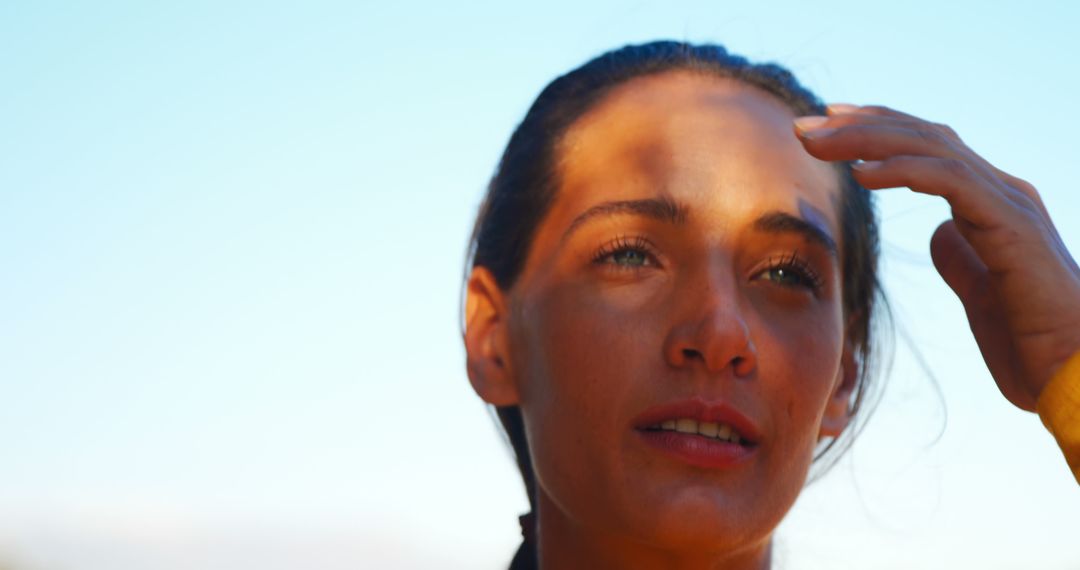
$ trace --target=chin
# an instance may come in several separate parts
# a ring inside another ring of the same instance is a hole
[[[772,534],[791,506],[777,504],[774,497],[759,504],[755,501],[738,501],[734,504],[725,498],[709,497],[708,491],[684,493],[676,499],[634,515],[635,523],[631,532],[641,541],[663,550],[686,552],[732,552],[756,546],[768,541]]]
[[[690,552],[728,551],[768,541],[784,514],[769,516],[759,512],[719,512],[714,508],[680,508],[676,514],[664,517],[661,524],[649,529],[650,537],[642,537],[648,542],[665,549]]]

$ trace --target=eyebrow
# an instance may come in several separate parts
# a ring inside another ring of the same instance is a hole
[[[661,196],[656,198],[605,202],[595,205],[576,217],[564,233],[561,239],[564,243],[572,233],[591,219],[621,215],[637,215],[676,225],[684,224],[688,217],[689,208],[668,196]],[[835,258],[839,258],[839,249],[834,239],[825,229],[794,215],[781,211],[770,211],[754,220],[753,227],[758,232],[773,234],[795,234],[822,247]]]
[[[799,217],[780,211],[775,211],[764,214],[753,223],[755,230],[766,233],[777,234],[789,233],[801,235],[804,239],[822,246],[831,255],[835,258],[839,258],[839,250],[835,241],[826,230]]]
[[[684,205],[679,203],[669,196],[636,200],[610,201],[601,203],[590,208],[575,218],[564,233],[561,240],[564,241],[577,229],[590,220],[597,218],[628,214],[641,216],[676,225],[685,223],[688,213],[688,208]]]

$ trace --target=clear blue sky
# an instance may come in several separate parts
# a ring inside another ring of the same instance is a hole
[[[1080,11],[1071,3],[662,2],[431,3],[347,2],[14,2],[0,4],[0,549],[0,567],[55,569],[381,567],[500,567],[515,548],[524,495],[495,427],[466,381],[457,323],[457,305],[466,238],[484,187],[511,130],[544,83],[601,51],[630,42],[661,38],[722,42],[738,54],[781,62],[829,101],[885,104],[949,124],[990,161],[1038,186],[1073,252],[1080,251],[1080,202],[1075,174]],[[1080,492],[1036,417],[1012,409],[998,394],[979,357],[958,304],[934,273],[925,249],[931,231],[949,212],[934,199],[892,189],[880,199],[886,246],[886,281],[901,323],[937,378],[942,398],[901,343],[882,407],[848,460],[807,491],[778,535],[778,560],[791,568],[1075,568]]]

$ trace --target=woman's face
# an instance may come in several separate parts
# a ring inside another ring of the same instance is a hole
[[[509,368],[525,423],[540,492],[570,523],[660,545],[720,548],[765,540],[801,492],[819,437],[836,434],[846,420],[845,346],[840,284],[838,175],[832,167],[807,155],[792,132],[793,113],[774,97],[733,80],[676,72],[634,80],[620,87],[573,125],[559,146],[559,191],[533,242],[522,274],[507,294]]]

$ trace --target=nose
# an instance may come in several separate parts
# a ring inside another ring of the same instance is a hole
[[[678,316],[665,340],[664,353],[669,365],[679,368],[703,367],[709,374],[719,374],[729,367],[735,377],[746,377],[753,373],[757,365],[756,350],[739,302],[737,289],[733,283],[726,287],[718,280],[711,280],[702,286],[696,288],[703,293],[695,295],[685,295],[679,303]]]

